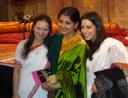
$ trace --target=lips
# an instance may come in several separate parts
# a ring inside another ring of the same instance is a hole
[[[61,32],[65,32],[67,30],[65,29],[60,29]]]
[[[86,37],[88,36],[87,33],[82,33],[83,36]]]

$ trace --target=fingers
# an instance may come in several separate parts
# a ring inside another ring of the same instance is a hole
[[[42,84],[42,88],[46,90],[50,89],[49,88],[49,84],[46,82]]]
[[[93,84],[92,87],[91,91],[92,89],[92,92],[97,92],[96,86],[94,82]]]
[[[126,69],[123,69],[123,71],[126,77],[127,75],[128,77],[128,68],[124,68]]]

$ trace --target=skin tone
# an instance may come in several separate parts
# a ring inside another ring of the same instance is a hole
[[[96,28],[94,24],[90,21],[87,19],[83,19],[81,22],[81,32],[85,40],[91,40],[93,42],[96,38]],[[92,92],[96,92],[96,87],[94,83],[93,82],[92,88]]]
[[[34,31],[35,38],[33,43],[32,46],[33,47],[37,45],[38,45],[42,44],[42,40],[47,36],[49,31],[49,27],[48,23],[44,20],[40,21],[37,21],[37,22],[34,27],[33,29]],[[21,65],[16,64],[14,65],[14,69],[13,78],[14,76],[13,81],[13,85],[14,83],[13,87],[14,91],[13,89],[13,98],[20,98],[20,96],[18,94],[18,89],[20,77],[20,71],[22,67]]]
[[[89,40],[94,41],[96,38],[96,28],[94,24],[90,21],[87,19],[83,19],[81,23],[81,32],[85,40]]]
[[[72,21],[71,20],[69,17],[70,16],[65,15],[61,15],[59,19],[58,20],[58,27],[60,32],[64,35],[64,39],[68,39],[72,37],[74,35],[76,27],[77,27],[77,24],[76,24]]]
[[[87,19],[83,19],[81,22],[81,32],[85,40],[91,40],[92,42],[95,41],[96,37],[96,28],[94,24],[90,21]],[[124,63],[120,63],[118,62],[116,63],[115,64],[115,65],[123,69],[125,75],[128,76],[128,64]],[[95,85],[93,82],[92,88],[92,92],[96,92],[97,90]]]
[[[35,37],[34,42],[32,46],[35,46],[42,43],[42,40],[47,36],[49,31],[49,27],[48,23],[44,20],[40,21],[38,21],[33,29],[34,31],[34,33]]]
[[[58,20],[58,24],[59,32],[64,35],[64,39],[62,40],[67,40],[74,36],[76,32],[75,29],[76,29],[78,24],[76,22],[76,24],[72,21],[71,20],[69,17],[70,16],[64,15],[60,15],[59,19]],[[48,83],[43,83],[42,87],[47,90],[57,89],[61,87],[62,86],[58,83],[54,83],[50,85],[46,84]]]

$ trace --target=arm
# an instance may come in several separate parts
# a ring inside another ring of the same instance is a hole
[[[18,45],[16,49],[15,58],[14,68],[13,73],[13,98],[20,98],[18,94],[18,90],[20,77],[20,72],[22,65],[21,64],[22,60],[21,55],[22,51],[25,41],[24,39],[23,41],[21,41]]]
[[[118,47],[114,46],[113,46],[109,49],[109,53],[110,63],[113,64],[114,64],[114,66],[120,67],[124,72],[125,75],[128,76],[128,66],[127,55],[128,57],[127,51],[119,49]]]
[[[122,69],[126,77],[127,75],[128,77],[128,57],[127,59],[128,54],[124,46],[122,45],[119,46],[121,47],[117,47],[117,45],[115,45],[111,46],[108,50],[108,65],[111,67],[118,67]],[[92,88],[92,92],[96,92],[97,90],[95,85],[93,82]]]
[[[20,73],[21,65],[16,64],[14,65],[13,78],[13,98],[20,98],[18,94],[18,90],[20,77]]]
[[[120,67],[123,71],[126,77],[127,75],[128,77],[128,64],[127,63],[123,63],[117,62],[112,64],[116,65],[114,66]]]

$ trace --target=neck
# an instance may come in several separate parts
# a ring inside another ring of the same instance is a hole
[[[68,40],[69,39],[77,33],[71,33],[69,34],[65,34],[64,36],[64,40]]]
[[[42,40],[37,40],[35,39],[33,43],[33,46],[35,46],[43,43]]]

